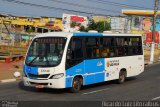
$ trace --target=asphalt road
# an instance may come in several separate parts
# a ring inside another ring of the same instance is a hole
[[[148,66],[146,67],[144,72],[140,75],[136,77],[128,78],[126,82],[123,84],[118,84],[114,81],[111,81],[103,83],[91,85],[83,87],[81,91],[78,93],[70,93],[68,89],[57,90],[53,89],[44,89],[40,90],[33,88],[23,86],[23,85],[22,81],[15,82],[9,83],[1,83],[0,86],[0,101],[8,100],[17,101],[109,101],[116,100],[120,101],[123,100],[130,101],[128,100],[145,101],[160,101],[160,64],[153,64],[155,65]]]

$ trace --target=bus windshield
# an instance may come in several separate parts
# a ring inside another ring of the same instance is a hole
[[[38,38],[34,39],[28,51],[28,52],[25,63],[27,64],[25,65],[32,66],[47,67],[51,66],[49,67],[58,66],[56,65],[60,64],[62,57],[63,53],[67,38],[63,37],[40,37],[42,38]]]

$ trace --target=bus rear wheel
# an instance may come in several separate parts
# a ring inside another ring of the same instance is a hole
[[[125,82],[126,76],[126,71],[120,71],[119,76],[118,83],[121,84]]]
[[[82,83],[81,85],[81,83],[80,78],[76,77],[73,79],[72,86],[70,89],[70,90],[72,93],[76,93],[80,91]]]

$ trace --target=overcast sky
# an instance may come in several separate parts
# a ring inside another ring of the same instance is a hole
[[[62,17],[63,12],[64,13],[80,15],[88,16],[95,15],[122,15],[121,12],[122,9],[127,9],[146,10],[152,10],[154,5],[154,0],[0,0],[0,13],[5,13],[15,15],[25,16],[34,17],[47,16],[58,17]]]

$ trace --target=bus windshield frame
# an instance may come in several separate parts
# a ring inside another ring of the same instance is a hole
[[[31,44],[28,50],[28,51],[25,62],[26,65],[36,67],[53,67],[58,66],[61,62],[67,39],[66,37],[41,37],[39,38],[35,38]]]

